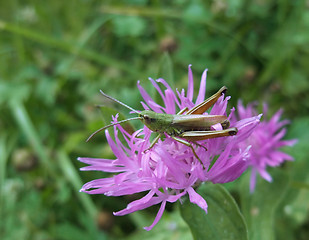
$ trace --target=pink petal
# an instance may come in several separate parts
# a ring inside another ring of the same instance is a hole
[[[205,69],[202,75],[200,85],[198,96],[196,102],[196,104],[198,104],[204,101],[205,100],[206,84],[207,73],[208,69]]]
[[[156,103],[155,102],[148,94],[142,86],[141,86],[139,81],[138,80],[137,87],[138,87],[141,94],[146,103],[152,108],[155,112],[162,113],[161,106]]]
[[[187,97],[191,102],[193,99],[194,85],[193,74],[191,68],[191,63],[188,67],[188,84],[187,93]]]
[[[162,216],[165,209],[166,203],[166,201],[163,201],[157,214],[154,221],[153,222],[149,227],[144,227],[145,230],[149,231],[158,223]]]
[[[189,187],[186,189],[189,195],[190,202],[191,202],[197,205],[205,211],[207,215],[207,209],[208,207],[206,202],[200,195],[196,193],[192,187]]]

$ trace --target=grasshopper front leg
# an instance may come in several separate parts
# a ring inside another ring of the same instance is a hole
[[[157,135],[153,141],[151,143],[150,147],[145,150],[144,149],[144,153],[149,150],[153,148],[153,147],[158,141],[162,135],[163,134],[158,134],[160,135]]]

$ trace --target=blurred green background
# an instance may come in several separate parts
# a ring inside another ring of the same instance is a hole
[[[93,131],[104,125],[102,113],[96,104],[104,104],[106,100],[99,94],[99,89],[137,109],[141,109],[141,97],[136,86],[137,79],[153,95],[154,91],[147,78],[164,77],[174,88],[187,88],[187,67],[191,63],[197,87],[204,69],[209,68],[207,80],[207,95],[212,94],[223,85],[227,86],[232,97],[229,107],[235,106],[237,99],[242,98],[245,104],[251,101],[268,102],[272,113],[284,107],[284,117],[291,120],[287,139],[298,138],[300,143],[286,151],[295,157],[296,162],[284,164],[282,168],[288,179],[288,186],[271,218],[273,235],[278,239],[308,239],[309,234],[308,201],[308,184],[309,96],[309,0],[268,0],[214,0],[210,1],[192,0],[159,1],[155,0],[109,1],[83,0],[50,1],[30,0],[0,1],[0,182],[1,186],[0,205],[0,239],[139,239],[191,239],[190,232],[173,205],[169,205],[160,223],[149,233],[143,230],[142,226],[151,225],[158,207],[123,217],[114,217],[111,213],[125,207],[133,198],[128,197],[116,198],[79,193],[82,184],[96,178],[107,176],[103,173],[89,172],[78,172],[83,165],[75,159],[80,156],[114,158],[103,133],[88,143],[84,141]],[[124,108],[123,113],[128,116],[128,111]],[[242,191],[249,191],[246,185]]]

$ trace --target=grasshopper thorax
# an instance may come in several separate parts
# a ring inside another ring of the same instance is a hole
[[[150,129],[154,131],[156,130],[152,129],[156,127],[155,126],[159,120],[158,117],[158,113],[148,110],[144,110],[139,113],[139,116],[144,125],[145,125]]]
[[[151,130],[155,132],[157,132],[164,133],[164,132],[168,133],[170,130],[170,125],[172,121],[173,117],[173,115],[160,113],[157,113],[153,111],[147,110],[143,110],[145,111],[141,111],[139,114],[140,119],[143,123],[145,125]]]

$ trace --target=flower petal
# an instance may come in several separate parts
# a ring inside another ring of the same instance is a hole
[[[191,63],[188,67],[188,83],[187,94],[187,98],[191,101],[193,100],[194,84],[193,78],[193,74],[191,68]]]
[[[163,201],[157,214],[154,221],[153,222],[149,227],[144,227],[145,230],[150,231],[158,222],[161,218],[165,209],[166,203],[166,201]]]
[[[200,85],[198,96],[196,102],[196,104],[198,104],[204,101],[205,99],[206,85],[207,73],[208,69],[205,69],[202,75]]]
[[[197,193],[196,193],[192,187],[189,187],[186,189],[189,195],[190,202],[191,202],[197,205],[205,211],[207,215],[207,210],[208,206],[206,202],[203,197],[202,197]]]

